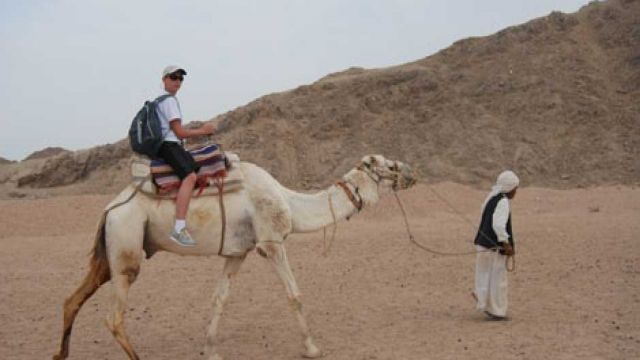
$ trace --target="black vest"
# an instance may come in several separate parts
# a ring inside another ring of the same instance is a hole
[[[488,200],[486,205],[483,211],[480,225],[475,239],[473,243],[487,248],[491,248],[502,245],[498,241],[497,235],[493,229],[493,215],[498,202],[503,198],[507,198],[505,193],[499,193]],[[509,236],[508,241],[515,250],[512,230],[511,221],[511,213],[509,213],[508,222],[507,220],[506,230]]]

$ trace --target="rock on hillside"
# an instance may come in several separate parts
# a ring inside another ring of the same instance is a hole
[[[0,165],[6,164],[10,164],[15,162],[14,161],[10,160],[0,157]]]
[[[55,156],[59,154],[65,153],[69,153],[70,151],[60,147],[47,147],[47,148],[34,152],[25,158],[24,160],[29,160],[46,158]]]
[[[229,150],[237,152],[243,159],[259,164],[286,185],[298,188],[312,188],[329,185],[367,153],[380,153],[390,158],[403,160],[415,167],[426,181],[450,180],[463,183],[487,185],[503,168],[511,168],[520,174],[524,185],[568,187],[608,184],[640,184],[640,59],[640,0],[611,0],[591,3],[574,14],[554,13],[485,37],[464,39],[432,56],[408,64],[380,69],[351,68],[290,91],[268,95],[216,118],[220,131],[216,138]],[[75,183],[100,173],[119,174],[109,183],[114,187],[127,181],[123,163],[131,154],[125,141],[117,144],[98,147],[81,154],[75,153],[53,157],[35,174],[25,176],[17,181],[21,187],[49,187]]]
[[[20,177],[17,181],[18,187],[29,187],[44,188],[68,185],[73,184],[84,179],[97,170],[115,170],[114,168],[121,165],[122,162],[130,157],[131,153],[128,142],[123,140],[115,144],[99,146],[88,150],[72,152],[64,152],[47,160],[39,171]]]

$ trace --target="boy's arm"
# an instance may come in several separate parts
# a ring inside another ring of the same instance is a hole
[[[171,129],[176,135],[180,139],[181,139],[199,136],[213,134],[215,128],[213,124],[209,123],[204,124],[202,127],[195,129],[190,129],[182,126],[181,119],[175,118],[177,119],[171,119],[169,122]]]

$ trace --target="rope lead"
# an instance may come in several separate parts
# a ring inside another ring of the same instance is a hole
[[[492,251],[496,250],[500,247],[496,246],[492,247],[485,250],[478,250],[466,252],[443,252],[431,249],[423,245],[416,241],[412,233],[404,207],[396,191],[392,191],[396,199],[402,214],[403,218],[409,238],[409,241],[417,247],[425,251],[436,255],[445,256],[455,256],[474,255],[478,253]],[[512,272],[515,271],[515,256],[510,255],[505,258],[505,266],[508,272]],[[460,215],[458,211],[454,209],[459,215]],[[451,206],[448,202],[446,203]]]

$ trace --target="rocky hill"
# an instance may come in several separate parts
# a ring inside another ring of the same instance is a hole
[[[26,157],[24,160],[26,160],[41,159],[51,157],[60,154],[69,152],[70,151],[60,147],[46,147],[48,148],[34,152]]]
[[[9,164],[13,163],[15,161],[10,160],[0,157],[0,165]]]
[[[328,185],[356,163],[364,154],[377,153],[407,162],[419,170],[423,180],[431,182],[447,180],[486,186],[503,168],[511,168],[521,175],[524,184],[565,188],[606,184],[637,185],[640,181],[640,44],[640,0],[611,0],[591,3],[574,14],[554,13],[488,36],[461,40],[436,54],[411,63],[380,69],[351,68],[289,91],[265,96],[214,119],[219,125],[218,141],[244,159],[261,165],[286,185],[301,189]],[[86,190],[115,191],[127,181],[126,166],[130,153],[125,141],[80,152],[62,154],[48,159],[28,173],[17,174],[20,164],[3,165],[5,183],[14,183],[23,191],[74,184]]]

